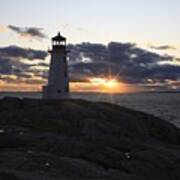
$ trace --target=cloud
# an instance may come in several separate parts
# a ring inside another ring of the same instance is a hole
[[[164,88],[175,87],[180,88],[180,66],[171,63],[177,58],[171,56],[165,55],[160,55],[156,53],[137,47],[137,44],[128,43],[110,42],[107,46],[102,44],[92,43],[71,44],[67,45],[70,52],[68,55],[69,70],[70,76],[70,80],[74,82],[89,82],[90,77],[107,77],[110,75],[116,78],[121,82],[130,84],[134,85],[138,85],[157,88]],[[15,46],[9,46],[7,47],[0,48],[0,68],[1,80],[5,81],[10,82],[8,78],[12,75],[16,75],[16,80],[11,77],[11,81],[17,82],[24,82],[33,84],[33,79],[35,84],[47,81],[48,71],[48,65],[44,61],[48,54],[45,51],[23,48]],[[22,59],[27,59],[32,63],[30,64],[22,61]],[[173,85],[168,82],[174,82]],[[40,59],[37,62],[36,59]]]
[[[18,34],[23,37],[34,38],[43,39],[47,37],[45,33],[41,32],[44,30],[42,28],[32,27],[20,27],[12,25],[9,25],[8,28],[13,31],[17,33]]]
[[[176,47],[168,45],[163,45],[161,46],[150,46],[151,49],[160,50],[176,50]]]
[[[0,50],[0,58],[4,58],[2,57],[9,58],[18,58],[32,60],[39,59],[44,60],[47,56],[48,55],[46,51],[30,49],[31,48],[24,48],[16,46],[10,46],[6,47],[1,47]]]
[[[71,53],[69,55],[70,73],[70,77],[77,81],[81,80],[87,81],[88,77],[108,77],[110,74],[115,77],[120,81],[125,83],[138,84],[149,84],[149,80],[151,80],[151,83],[163,83],[167,80],[173,80],[178,81],[180,78],[180,66],[173,65],[169,64],[164,64],[161,62],[173,62],[174,57],[166,55],[160,55],[137,47],[136,44],[126,43],[111,42],[106,46],[101,44],[85,43],[73,45],[69,45],[69,49]],[[84,61],[84,59],[88,59],[88,62]]]
[[[42,62],[40,62],[36,65],[44,67],[49,67],[49,64]]]
[[[45,79],[41,79],[39,78],[40,79],[34,78],[32,78],[28,76],[29,77],[24,76],[23,78],[23,76],[19,76],[15,78],[14,76],[4,76],[0,75],[0,80],[8,84],[24,84],[37,85],[41,85],[46,83],[46,80]]]
[[[36,74],[29,72],[38,64],[34,61],[39,60],[44,61],[44,60],[47,56],[48,55],[47,52],[39,50],[24,48],[16,46],[10,46],[6,47],[1,47],[0,50],[0,79],[7,83],[14,82],[14,83],[19,81],[20,82],[25,81],[30,82]],[[28,60],[32,63],[28,63],[22,60],[24,60],[24,59]],[[13,77],[13,78],[11,77],[12,75]]]

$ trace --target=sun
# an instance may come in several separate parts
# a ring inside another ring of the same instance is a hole
[[[113,88],[117,86],[118,82],[116,79],[110,79],[112,80],[107,80],[106,82],[106,86],[109,88]]]
[[[91,77],[90,82],[92,85],[101,87],[102,91],[106,91],[106,92],[110,91],[108,92],[112,91],[112,90],[117,88],[118,84],[119,83],[117,79],[115,79],[111,78],[113,79],[106,78],[108,79],[104,78],[92,78]]]

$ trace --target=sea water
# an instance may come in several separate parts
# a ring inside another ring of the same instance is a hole
[[[143,93],[121,94],[111,94],[91,93],[72,93],[72,98],[79,99],[83,99],[92,101],[96,101],[107,102],[116,104],[133,109],[151,114],[166,120],[174,124],[179,127],[180,127],[180,93]],[[0,98],[2,98],[6,96],[10,97],[14,97],[25,98],[23,97],[32,98],[41,98],[41,93],[20,92],[16,93],[10,92],[1,92],[0,94]]]

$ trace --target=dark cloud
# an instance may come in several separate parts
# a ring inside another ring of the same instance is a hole
[[[150,46],[151,49],[160,50],[173,50],[177,49],[173,46],[167,45],[164,45],[160,46]]]
[[[16,46],[7,46],[9,47],[4,47],[0,48],[0,58],[4,57],[9,58],[18,58],[22,59],[22,58],[24,59],[33,60],[37,59],[44,60],[47,56],[48,55],[46,51],[30,49],[31,48],[23,48]]]
[[[13,66],[11,65],[9,64],[11,64],[9,59],[4,58],[0,58],[0,74],[6,74],[4,75],[11,74],[13,70]]]
[[[175,58],[171,56],[165,55],[163,56],[137,47],[136,44],[111,42],[106,46],[99,44],[85,43],[74,45],[69,45],[70,52],[69,57],[70,71],[70,75],[74,80],[87,81],[87,77],[106,77],[110,74],[118,78],[121,82],[128,83],[147,83],[150,79],[152,83],[153,82],[163,82],[166,80],[180,80],[180,66],[173,65],[167,64],[162,64],[162,62],[172,62]]]
[[[37,66],[48,67],[49,67],[49,64],[43,62],[39,62],[37,65]]]
[[[13,81],[16,82],[19,80],[20,83],[23,78],[24,81],[24,79],[28,80],[28,83],[36,74],[37,73],[32,73],[28,71],[32,71],[33,67],[37,66],[38,64],[34,61],[37,60],[44,60],[47,56],[48,55],[47,52],[39,50],[22,48],[17,46],[7,46],[9,47],[4,47],[0,48],[0,75],[1,75],[0,79],[8,83],[13,82]],[[31,63],[24,62],[23,59],[25,59],[31,61]],[[12,77],[11,79],[10,75],[14,75],[13,79]],[[8,76],[9,74],[9,78]]]
[[[125,83],[138,84],[144,85],[148,87],[153,87],[157,88],[158,85],[164,88],[168,88],[172,85],[166,82],[177,82],[172,86],[180,87],[180,66],[176,65],[172,63],[176,58],[171,56],[165,55],[161,55],[146,50],[138,47],[134,44],[130,43],[125,43],[111,42],[106,46],[102,44],[84,43],[74,45],[72,44],[68,45],[68,48],[70,51],[68,58],[70,77],[71,81],[76,82],[88,82],[90,77],[107,77],[110,75],[117,78],[120,81]],[[33,84],[33,77],[36,77],[35,83],[45,82],[47,78],[48,74],[48,64],[42,61],[48,56],[47,52],[38,50],[21,48],[16,46],[10,46],[8,47],[0,48],[0,74],[3,75],[12,75],[12,74],[17,76],[16,82],[20,81],[25,81]],[[30,60],[33,64],[27,64],[20,59],[26,59]],[[36,58],[42,60],[41,62],[36,62]],[[7,79],[9,82],[14,79]],[[4,76],[3,78],[4,82],[5,80]]]
[[[12,25],[9,25],[8,28],[13,31],[17,33],[22,36],[26,37],[35,38],[43,39],[47,37],[45,34],[46,33],[41,32],[44,30],[42,28],[32,27],[20,27]]]

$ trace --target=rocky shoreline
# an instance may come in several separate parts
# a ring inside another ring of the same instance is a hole
[[[0,101],[0,179],[5,180],[80,180],[90,179],[103,180],[176,180],[180,179],[180,130],[171,124],[154,116],[115,105],[99,102],[90,102],[82,100],[63,100],[59,101],[53,100],[21,99],[15,98],[5,98]]]

